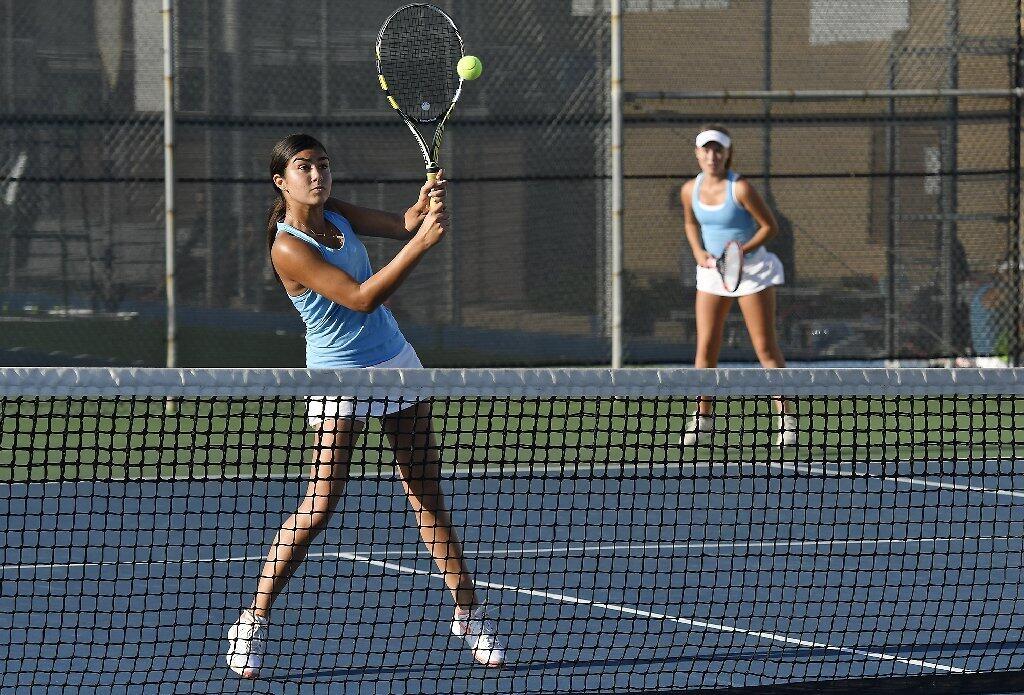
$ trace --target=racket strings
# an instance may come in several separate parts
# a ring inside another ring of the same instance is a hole
[[[743,255],[738,245],[734,243],[730,243],[726,247],[722,255],[717,259],[716,264],[726,290],[731,292],[736,290],[739,284],[742,275]]]
[[[445,114],[454,99],[458,85],[457,64],[462,55],[462,47],[455,27],[442,14],[430,8],[410,7],[393,17],[381,34],[380,47],[380,69],[388,84],[389,93],[408,116],[423,121],[437,120]]]

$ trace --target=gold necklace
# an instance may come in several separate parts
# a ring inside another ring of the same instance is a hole
[[[316,235],[327,236],[321,233],[306,225],[302,225],[295,220],[289,222],[286,216],[284,221],[291,226],[307,234]]]
[[[332,231],[320,231],[314,230],[310,227],[303,225],[300,226],[296,221],[288,222],[287,216],[284,221],[291,226],[313,237],[318,237],[329,242],[338,242],[338,249],[343,247],[345,243],[345,239],[344,234],[339,231],[333,231],[333,226],[325,223],[326,228]]]

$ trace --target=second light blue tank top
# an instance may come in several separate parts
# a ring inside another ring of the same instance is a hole
[[[757,229],[757,224],[753,216],[736,201],[734,190],[735,182],[741,177],[737,173],[730,171],[727,176],[725,201],[720,205],[708,206],[700,202],[699,194],[704,175],[697,175],[692,191],[692,208],[695,216],[701,227],[702,238],[705,250],[713,256],[721,256],[728,241],[736,241],[742,245],[753,237]]]
[[[994,311],[985,305],[984,296],[993,286],[990,282],[977,288],[971,297],[969,317],[971,338],[975,355],[991,356],[996,354],[997,332],[994,319]]]
[[[406,340],[392,314],[386,307],[381,306],[369,313],[354,311],[308,289],[304,293],[290,298],[306,325],[306,359],[308,368],[332,368],[369,367],[393,358],[405,347]],[[366,281],[373,273],[367,252],[346,218],[334,212],[325,212],[325,216],[343,235],[342,248],[334,249],[321,243],[299,230],[282,222],[278,223],[278,236],[283,232],[292,235],[316,248],[326,261],[350,275],[359,283]]]

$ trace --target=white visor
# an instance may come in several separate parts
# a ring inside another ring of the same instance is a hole
[[[696,139],[696,147],[703,147],[710,142],[717,142],[725,148],[731,148],[731,138],[726,134],[716,130],[708,130],[699,133]]]

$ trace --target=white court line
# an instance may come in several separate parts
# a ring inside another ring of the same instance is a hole
[[[1020,498],[1024,498],[1024,491],[1008,490],[1003,489],[943,482],[929,479],[903,476],[890,476],[874,474],[869,472],[846,471],[840,468],[826,469],[826,464],[814,463],[803,466],[783,463],[772,463],[768,465],[796,472],[803,472],[820,473],[839,477],[858,478],[868,477],[886,481],[901,483],[916,487],[923,487],[993,495]]]
[[[750,461],[730,460],[731,461],[655,462],[577,464],[553,464],[535,465],[527,463],[488,464],[481,467],[470,464],[442,465],[442,477],[464,478],[496,474],[517,474],[546,473],[569,474],[580,470],[595,473],[631,470],[651,470],[656,481],[659,471],[723,469],[730,470],[738,468],[766,466],[796,471],[805,470],[794,464],[779,463],[769,460],[754,460]],[[186,477],[163,476],[119,477],[34,481],[8,481],[3,485],[41,485],[135,483],[174,483],[231,481],[252,482],[287,481],[303,481],[307,479],[308,462],[294,465],[302,469],[289,472],[231,474],[225,473]],[[397,471],[392,463],[375,464],[354,464],[349,481],[397,479]],[[892,477],[891,479],[923,486],[940,487],[961,491],[976,492],[1024,497],[1024,491],[1011,491],[938,482],[906,477]],[[796,462],[822,473],[828,473],[821,462]],[[849,473],[836,469],[835,473],[847,477],[867,477],[886,478],[878,475]],[[365,468],[380,469],[366,472]],[[66,465],[56,463],[39,465]],[[82,464],[90,466],[106,464]],[[727,447],[734,450],[740,447]]]
[[[234,556],[211,558],[179,559],[173,560],[169,559],[138,561],[88,562],[66,563],[47,563],[12,565],[0,565],[0,573],[22,569],[48,569],[52,570],[78,568],[107,567],[116,567],[125,566],[129,567],[148,566],[186,565],[194,564],[199,565],[261,560],[266,559],[266,554],[249,556]],[[317,557],[311,554],[306,557]]]
[[[952,673],[968,673],[968,670],[927,661],[905,658],[890,654],[839,646],[799,639],[776,633],[752,630],[726,625],[637,609],[626,606],[595,601],[565,594],[530,589],[492,582],[477,580],[475,584],[481,587],[513,592],[578,605],[588,605],[611,612],[666,621],[689,626],[745,635],[778,643],[860,656]],[[368,556],[344,552],[310,554],[306,559],[327,558],[339,558],[397,571],[404,574],[415,574],[437,579],[444,579],[433,572],[379,560],[375,560]],[[202,559],[180,562],[182,564],[228,562],[262,560],[264,555]],[[839,541],[844,545],[854,543],[859,544],[878,543],[882,544],[962,541],[966,539],[908,539],[903,541]],[[736,544],[716,544],[681,544],[685,547],[726,547],[741,545],[760,547],[772,543]],[[782,542],[782,546],[825,545],[836,543],[831,541],[813,542]],[[29,568],[58,567],[54,565],[19,565],[13,569]],[[178,564],[172,561],[163,560],[155,563],[112,563],[117,564]],[[565,546],[564,553],[589,546]],[[75,563],[59,567],[85,567],[91,563]],[[8,570],[10,566],[0,566],[0,570]],[[550,553],[552,548],[539,549]],[[610,546],[595,546],[603,549]]]
[[[906,658],[884,653],[839,646],[799,639],[776,633],[751,630],[723,624],[689,619],[678,616],[641,610],[625,606],[600,602],[565,594],[529,589],[486,581],[475,581],[476,586],[528,595],[576,605],[586,605],[612,612],[671,622],[692,627],[709,629],[722,632],[742,634],[756,638],[789,645],[818,649],[871,658],[952,673],[969,673],[969,670],[932,662]],[[354,554],[339,554],[347,559],[407,574],[423,575],[441,580],[440,576],[432,572],[389,562],[385,562]]]
[[[759,548],[782,549],[813,547],[839,548],[850,547],[880,547],[900,545],[910,545],[941,544],[972,541],[980,542],[1006,539],[1000,536],[982,536],[978,537],[950,537],[891,539],[861,539],[806,541],[742,541],[720,542],[664,543],[629,543],[582,545],[571,545],[531,548],[464,550],[463,555],[478,557],[522,557],[544,555],[570,555],[592,552],[626,550],[670,550],[687,549],[708,550],[742,548],[755,549]],[[426,549],[414,551],[385,551],[372,554],[376,557],[397,558],[426,556]]]
[[[783,549],[805,547],[825,547],[878,546],[940,544],[972,541],[981,542],[1006,539],[1000,535],[973,537],[838,540],[810,541],[754,541],[671,543],[632,543],[552,546],[539,548],[464,550],[464,555],[476,557],[525,557],[529,556],[571,554],[605,550],[714,549],[743,548],[772,548]],[[66,563],[48,563],[0,565],[0,573],[25,569],[47,569],[51,570],[75,568],[119,566],[147,566],[230,563],[262,560],[266,558],[266,554],[205,558],[162,560]],[[427,557],[425,549],[413,551],[387,551],[375,552],[367,557],[401,558],[410,557]],[[342,551],[307,553],[307,559],[350,559],[352,553]]]

